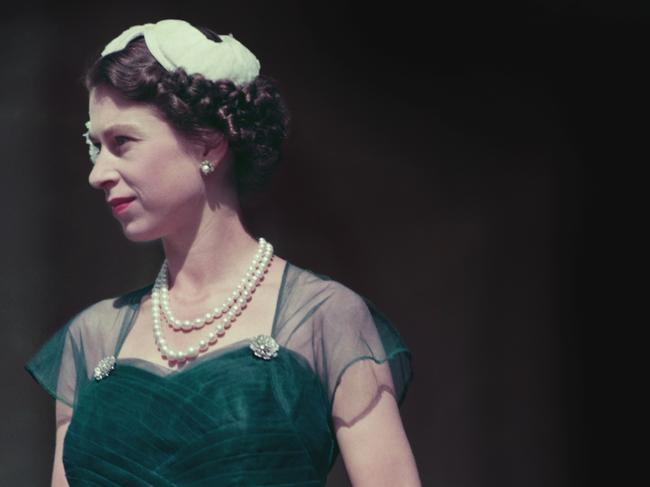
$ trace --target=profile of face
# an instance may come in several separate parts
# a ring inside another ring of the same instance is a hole
[[[191,232],[206,203],[206,184],[199,169],[200,163],[205,157],[217,163],[223,153],[224,147],[214,149],[208,153],[190,143],[176,132],[170,124],[164,120],[155,107],[125,99],[112,87],[101,86],[92,89],[89,97],[90,139],[100,150],[88,179],[90,186],[104,192],[106,201],[116,198],[135,198],[124,210],[114,213],[115,217],[121,224],[126,237],[134,241],[149,241],[164,237],[175,232]]]

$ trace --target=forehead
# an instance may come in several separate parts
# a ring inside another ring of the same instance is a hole
[[[89,94],[89,115],[91,122],[92,132],[96,134],[103,131],[106,128],[118,124],[124,124],[148,126],[154,126],[165,123],[155,107],[147,104],[135,102],[127,99],[114,89],[109,87],[101,86],[92,89]]]

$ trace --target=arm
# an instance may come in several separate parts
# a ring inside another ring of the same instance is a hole
[[[63,446],[64,441],[71,419],[72,413],[72,409],[59,401],[56,401],[56,412],[57,418],[56,439],[52,475],[51,487],[69,487],[65,474],[64,467],[62,460]]]
[[[340,451],[350,480],[354,487],[380,486],[422,487],[414,457],[402,423],[397,403],[394,397],[392,381],[386,364],[379,365],[366,361],[361,367],[372,367],[381,384],[376,393],[374,400],[361,412],[350,419],[348,404],[353,404],[356,399],[355,388],[350,378],[351,374],[344,374],[334,399],[332,414]]]

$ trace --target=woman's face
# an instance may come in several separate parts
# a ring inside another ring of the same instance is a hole
[[[113,214],[122,225],[125,234],[130,240],[139,241],[154,240],[179,231],[190,230],[205,203],[205,187],[200,170],[201,154],[182,137],[177,134],[152,106],[127,100],[112,88],[100,86],[91,90],[89,99],[90,137],[100,150],[88,179],[92,187],[104,191],[106,200],[125,197],[135,198],[123,211]]]

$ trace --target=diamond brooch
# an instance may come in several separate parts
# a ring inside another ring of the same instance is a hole
[[[274,338],[268,335],[256,335],[251,341],[249,346],[255,356],[267,360],[276,357],[279,349],[279,345],[274,339]]]
[[[99,361],[97,365],[94,370],[94,378],[98,381],[108,376],[113,369],[114,369],[116,360],[114,356],[111,355],[106,357]]]

